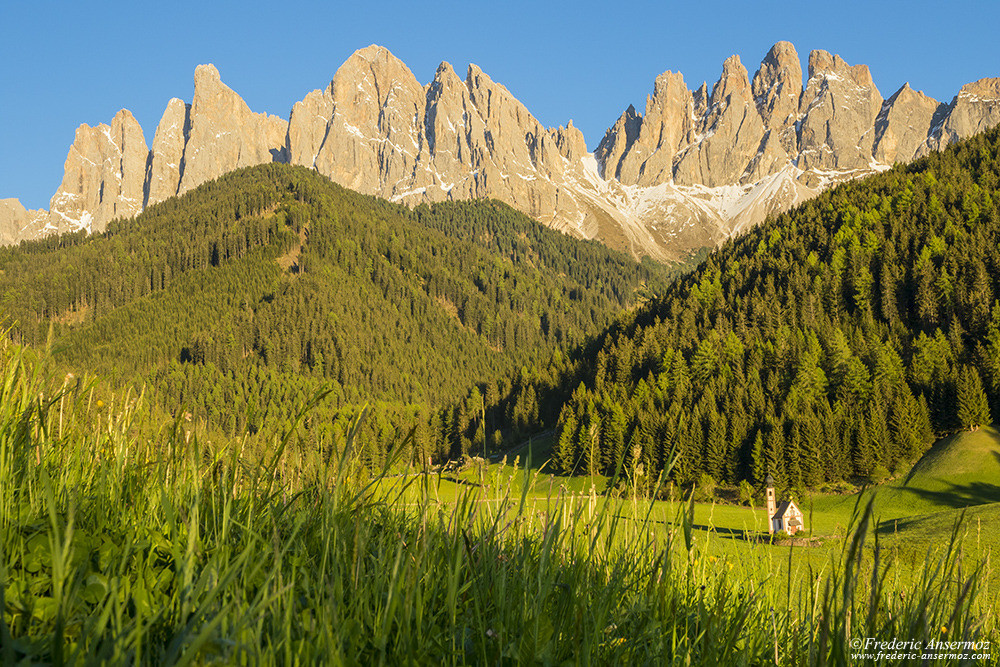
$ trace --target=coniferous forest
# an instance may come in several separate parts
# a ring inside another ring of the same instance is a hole
[[[997,130],[863,181],[846,183],[722,246],[688,274],[671,283],[682,268],[635,262],[601,246],[552,232],[497,202],[459,202],[407,208],[345,190],[306,170],[272,165],[237,171],[93,237],[65,236],[0,251],[0,288],[15,340],[50,346],[68,368],[91,368],[121,381],[148,385],[166,407],[185,409],[224,432],[281,434],[313,391],[329,385],[332,395],[311,416],[308,447],[336,449],[361,406],[370,405],[365,456],[374,465],[409,431],[410,462],[492,452],[535,432],[556,428],[553,464],[566,474],[642,471],[651,492],[662,470],[674,481],[761,482],[769,472],[783,486],[812,486],[852,479],[879,479],[912,463],[937,436],[991,422],[1000,409],[1000,137]]]
[[[682,484],[711,477],[716,482],[761,484],[769,471],[780,486],[799,487],[851,479],[880,481],[893,472],[905,471],[938,436],[991,423],[1000,409],[1000,132],[994,130],[942,152],[862,181],[846,183],[726,244],[633,317],[620,321],[588,346],[566,378],[542,392],[549,419],[558,409],[557,464],[564,472],[614,472],[621,461],[625,472],[642,467],[648,484],[672,461],[671,477]]]
[[[233,172],[186,195],[151,208],[136,219],[111,223],[106,234],[62,236],[0,250],[0,303],[15,342],[52,346],[56,359],[77,372],[88,370],[153,392],[165,408],[208,423],[225,434],[258,433],[269,439],[286,432],[307,399],[322,388],[332,392],[311,414],[308,448],[335,449],[343,443],[349,422],[367,405],[366,457],[376,465],[390,445],[415,427],[413,442],[422,461],[467,453],[475,443],[496,448],[536,426],[538,409],[523,400],[516,405],[512,425],[491,410],[527,370],[549,363],[607,326],[620,310],[632,307],[667,286],[671,271],[655,263],[640,264],[595,242],[582,242],[546,228],[499,202],[459,202],[409,208],[348,191],[307,169],[268,165]]]

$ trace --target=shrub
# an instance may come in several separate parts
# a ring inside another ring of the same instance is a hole
[[[702,473],[695,488],[695,496],[696,500],[705,502],[713,500],[715,496],[716,483],[713,477],[706,473]]]
[[[884,466],[878,465],[873,469],[869,475],[869,480],[875,484],[881,484],[889,478],[889,472]]]
[[[754,494],[754,490],[751,484],[746,480],[742,480],[739,485],[739,502],[744,505],[748,505],[752,504]]]

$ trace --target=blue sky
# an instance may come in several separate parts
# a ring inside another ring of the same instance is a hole
[[[717,80],[724,58],[738,53],[752,75],[772,43],[784,39],[794,43],[805,65],[810,50],[819,48],[838,53],[850,64],[867,63],[885,98],[906,82],[940,100],[949,101],[962,84],[986,76],[1000,76],[996,37],[1000,8],[999,2],[759,2],[751,0],[704,2],[475,2],[221,2],[177,0],[154,2],[66,2],[6,0],[0,4],[0,91],[0,197],[19,197],[28,208],[45,207],[62,179],[62,166],[78,124],[108,122],[121,107],[130,109],[142,125],[149,144],[168,98],[192,99],[194,66],[211,61],[253,110],[287,116],[291,105],[312,89],[325,87],[340,64],[355,50],[374,42],[385,46],[407,63],[420,82],[428,83],[440,61],[447,60],[461,73],[470,61],[507,87],[548,127],[574,120],[592,149],[624,108],[631,103],[641,110],[656,75],[667,69],[682,72],[690,88]]]

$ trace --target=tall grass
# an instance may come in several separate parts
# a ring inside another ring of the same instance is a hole
[[[247,457],[240,440],[212,449],[187,433],[181,421],[153,429],[141,397],[123,395],[102,405],[89,387],[51,377],[23,350],[6,344],[0,354],[0,661],[10,663],[261,664],[819,664],[854,661],[850,642],[859,638],[997,640],[996,614],[978,595],[978,572],[964,568],[957,536],[943,557],[928,563],[910,591],[892,582],[892,564],[867,545],[873,507],[859,508],[852,539],[829,569],[778,579],[761,546],[748,545],[744,560],[714,560],[693,535],[693,504],[686,504],[669,526],[652,520],[651,505],[635,498],[611,502],[556,496],[542,510],[526,500],[526,469],[486,500],[469,492],[450,504],[435,500],[435,477],[424,473],[403,483],[367,476],[356,465],[351,448],[292,475],[286,461],[297,436],[290,432],[262,461]]]

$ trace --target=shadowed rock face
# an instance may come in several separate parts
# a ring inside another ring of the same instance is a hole
[[[170,99],[148,150],[140,127],[125,109],[108,126],[80,126],[66,161],[65,177],[48,211],[27,211],[14,200],[0,200],[0,244],[78,229],[101,231],[113,217],[134,215],[142,209],[240,167],[275,161],[307,166],[352,189],[411,204],[463,198],[498,198],[555,228],[580,237],[595,238],[627,252],[668,260],[723,240],[841,180],[864,175],[942,147],[1000,123],[1000,78],[966,84],[949,106],[941,104],[906,85],[884,102],[866,66],[849,64],[825,51],[811,51],[805,83],[798,54],[790,43],[780,41],[769,50],[752,79],[737,55],[726,60],[717,83],[690,91],[681,74],[668,71],[657,77],[642,114],[628,106],[591,154],[573,122],[555,129],[543,127],[509,91],[472,64],[461,78],[448,63],[442,63],[427,86],[385,48],[373,45],[357,51],[340,67],[327,87],[310,93],[293,106],[288,120],[252,112],[210,64],[195,69],[193,102]]]

